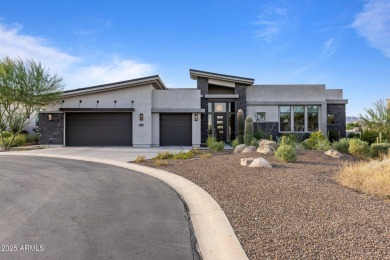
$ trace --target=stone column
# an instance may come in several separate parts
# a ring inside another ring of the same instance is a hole
[[[40,144],[49,144],[64,145],[64,114],[62,113],[39,113],[39,127],[40,141],[39,139]],[[49,115],[51,115],[51,120],[49,120]]]

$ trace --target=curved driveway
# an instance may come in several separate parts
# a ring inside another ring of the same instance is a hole
[[[188,217],[183,204],[177,193],[165,184],[156,179],[130,170],[98,163],[39,157],[0,156],[0,241],[0,259],[194,259],[193,255]],[[16,247],[18,252],[3,252]],[[27,246],[32,251],[20,251]]]

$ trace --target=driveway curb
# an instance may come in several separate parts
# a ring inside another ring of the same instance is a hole
[[[189,213],[202,259],[248,259],[225,214],[216,201],[204,190],[192,182],[178,175],[161,170],[139,165],[103,159],[89,158],[77,156],[44,154],[29,155],[23,154],[18,154],[18,152],[2,152],[0,155],[49,157],[93,162],[106,164],[120,167],[140,172],[158,179],[164,182],[174,189],[185,201],[189,209]]]

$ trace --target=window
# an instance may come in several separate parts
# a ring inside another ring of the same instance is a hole
[[[266,121],[266,112],[257,112],[257,116],[256,121],[260,122],[262,121]]]
[[[213,112],[226,112],[226,103],[215,103],[215,111]]]
[[[297,132],[301,132],[305,131],[305,107],[303,106],[295,106],[293,107],[294,115],[294,131]]]
[[[287,132],[291,131],[291,107],[289,106],[280,106],[280,131],[283,132]]]
[[[335,118],[334,114],[328,114],[327,119],[327,124],[330,125],[334,125],[335,123]]]
[[[319,106],[279,106],[279,118],[280,132],[303,132],[318,131],[319,127]]]
[[[307,108],[308,120],[308,124],[307,131],[318,131],[318,106],[308,106]]]

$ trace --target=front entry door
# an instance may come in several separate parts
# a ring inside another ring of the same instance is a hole
[[[227,131],[226,130],[227,122],[226,113],[215,113],[214,116],[214,127],[215,125],[214,134],[218,141],[222,141],[226,142]]]

